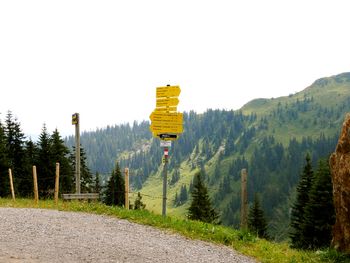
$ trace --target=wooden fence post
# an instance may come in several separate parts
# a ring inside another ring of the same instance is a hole
[[[248,223],[248,204],[247,185],[247,171],[246,169],[242,169],[241,172],[241,221],[240,228],[243,229],[247,229]]]
[[[59,186],[59,174],[60,164],[58,163],[56,163],[56,170],[55,185],[55,189],[54,196],[55,204],[57,207],[58,202]]]
[[[36,166],[33,166],[33,173],[34,189],[34,198],[35,204],[38,204],[39,198],[38,192],[38,188],[37,177]]]
[[[12,171],[10,167],[8,170],[9,174],[9,178],[10,182],[11,193],[13,201],[15,201],[15,195],[13,183]]]
[[[129,169],[127,168],[125,168],[125,207],[128,211],[129,209]]]

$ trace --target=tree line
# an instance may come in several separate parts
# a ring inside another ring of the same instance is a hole
[[[0,197],[5,197],[9,195],[10,191],[8,169],[12,169],[14,180],[14,187],[16,194],[21,197],[29,197],[33,195],[33,179],[32,168],[34,164],[37,168],[39,193],[41,197],[46,198],[52,197],[54,192],[55,172],[55,163],[60,163],[60,188],[61,192],[66,193],[72,192],[75,184],[74,169],[75,171],[75,152],[74,148],[71,150],[66,146],[57,128],[50,134],[44,124],[37,142],[33,142],[30,138],[26,139],[21,127],[20,123],[13,115],[10,111],[6,115],[4,123],[0,122]],[[87,165],[85,152],[83,148],[81,151],[81,192],[91,192],[93,188],[93,176]]]

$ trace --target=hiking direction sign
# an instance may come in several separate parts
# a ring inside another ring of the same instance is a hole
[[[162,140],[169,141],[177,139],[179,134],[183,133],[183,114],[176,111],[179,101],[178,97],[181,91],[179,86],[166,86],[164,87],[156,87],[156,106],[155,110],[151,113],[150,118],[151,122],[150,129],[154,137],[158,137]]]

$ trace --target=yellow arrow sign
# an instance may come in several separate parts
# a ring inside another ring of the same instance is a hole
[[[153,122],[150,126],[150,130],[155,134],[166,133],[173,133],[177,134],[178,133],[182,133],[183,131],[183,126],[181,125],[175,125],[171,123],[160,123],[162,124],[155,123],[154,125]]]
[[[177,107],[175,106],[171,106],[173,107],[165,107],[159,108],[155,108],[154,112],[164,112],[162,113],[169,112],[175,112],[177,111]]]
[[[153,122],[171,122],[182,123],[183,119],[183,113],[175,113],[157,112],[152,112],[152,114],[150,116],[150,120]]]
[[[156,98],[174,97],[178,97],[181,91],[180,87],[178,86],[166,86],[164,87],[157,87],[156,92]]]
[[[159,107],[166,107],[177,106],[179,102],[179,99],[177,98],[168,98],[164,99],[157,99],[156,104],[157,109]]]

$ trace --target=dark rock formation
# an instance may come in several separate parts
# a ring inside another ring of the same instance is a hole
[[[350,114],[347,114],[346,116],[335,152],[330,156],[330,163],[333,185],[333,195],[336,217],[336,221],[333,230],[332,246],[338,250],[350,254]]]

